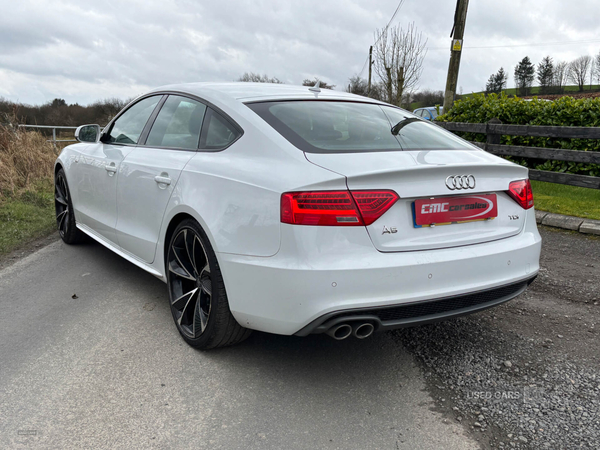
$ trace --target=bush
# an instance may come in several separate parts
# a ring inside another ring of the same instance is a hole
[[[479,94],[457,101],[452,109],[435,120],[449,122],[486,123],[492,119],[497,118],[505,124],[559,126],[600,127],[600,98],[588,98],[576,99],[569,97],[563,97],[553,101],[546,101],[535,98],[529,101],[515,97],[511,98],[504,94],[491,94],[487,96]],[[529,146],[586,151],[600,151],[600,140],[592,139],[575,139],[503,135],[500,144],[523,146]],[[506,157],[510,160],[535,169],[596,176],[600,176],[600,165],[522,158]],[[485,134],[461,133],[462,138],[472,141],[485,142]]]
[[[51,182],[53,175],[53,167],[58,153],[51,144],[38,132],[23,131],[10,123],[8,124],[0,124],[0,200],[7,195],[19,194],[27,190],[33,189],[37,183]]]

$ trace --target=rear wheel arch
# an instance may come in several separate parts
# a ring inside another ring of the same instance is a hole
[[[185,208],[184,210],[180,210],[170,218],[162,241],[163,261],[166,261],[166,257],[171,239],[172,239],[174,231],[181,222],[187,219],[191,219],[197,222],[197,223],[205,234],[216,255],[218,251],[216,243],[205,221],[193,210],[189,210],[189,208]],[[217,260],[219,259],[217,255]]]
[[[178,225],[183,221],[187,219],[192,219],[197,221],[196,218],[189,214],[184,212],[180,212],[171,218],[166,230],[164,239],[163,252],[163,259],[166,261],[168,250],[168,248],[174,232]],[[165,278],[166,276],[166,264],[165,265]]]

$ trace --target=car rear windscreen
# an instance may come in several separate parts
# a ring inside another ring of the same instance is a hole
[[[477,149],[472,145],[441,128],[424,120],[418,119],[413,114],[398,108],[378,104],[342,101],[303,100],[299,101],[280,101],[251,103],[247,105],[290,142],[303,151],[314,153],[357,152],[413,150]],[[393,135],[392,128],[396,125],[399,134]]]

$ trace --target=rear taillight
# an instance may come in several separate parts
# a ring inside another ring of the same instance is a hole
[[[370,225],[385,213],[396,201],[399,197],[395,192],[387,190],[379,191],[336,191],[296,192],[284,193],[281,197],[281,222],[296,225],[344,226]]]
[[[529,179],[524,180],[514,181],[509,184],[509,188],[508,193],[521,207],[525,209],[529,209],[534,206],[534,202],[532,190],[531,185]]]

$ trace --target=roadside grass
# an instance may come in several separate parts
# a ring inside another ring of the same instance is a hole
[[[0,125],[0,256],[8,253],[40,237],[50,234],[55,227],[54,222],[53,167],[58,151],[48,142],[46,137],[39,133],[18,129],[15,117],[3,117],[6,122]]]
[[[531,181],[533,191],[536,210],[544,211],[586,218],[600,220],[600,190],[536,181]]]
[[[49,180],[45,180],[18,194],[8,194],[0,199],[0,255],[6,254],[36,239],[47,235],[56,229],[54,216],[53,185]]]

